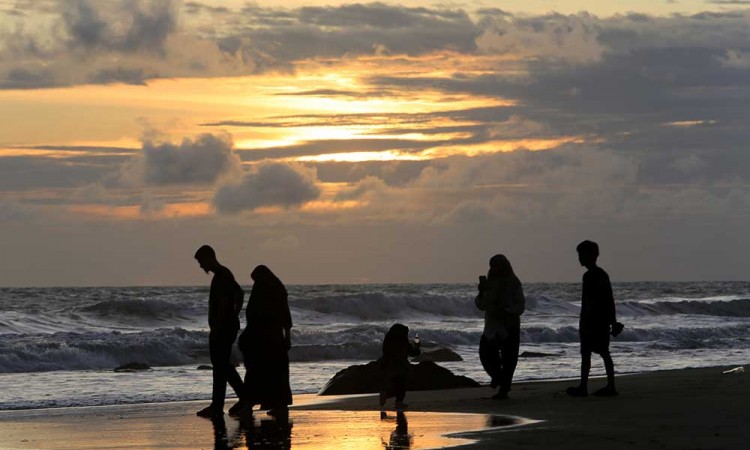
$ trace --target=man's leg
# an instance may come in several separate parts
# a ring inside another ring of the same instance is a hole
[[[210,418],[223,414],[224,399],[226,392],[226,369],[221,362],[230,357],[227,354],[220,335],[214,332],[209,332],[209,350],[212,367],[212,401],[209,406],[197,412],[198,416]]]
[[[229,384],[235,392],[238,398],[242,399],[244,396],[244,388],[243,381],[236,369],[231,363],[231,360],[228,368],[227,379]]]
[[[231,348],[227,348],[225,341],[220,335],[211,333],[209,337],[210,354],[211,358],[213,380],[212,399],[211,406],[218,412],[223,410],[226,393],[226,388],[228,373],[227,366],[230,366],[230,362]]]

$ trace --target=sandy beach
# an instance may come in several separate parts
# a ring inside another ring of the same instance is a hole
[[[444,448],[448,447],[474,449],[494,448],[619,449],[633,448],[674,449],[747,449],[746,425],[750,419],[747,374],[723,375],[724,367],[657,372],[618,377],[620,396],[613,398],[569,398],[563,392],[571,380],[518,383],[507,401],[489,400],[492,390],[485,388],[407,393],[409,408],[400,421],[392,410],[384,420],[379,416],[375,395],[328,397],[309,395],[297,396],[288,420],[274,420],[257,411],[252,419],[241,421],[225,416],[224,420],[213,422],[195,417],[193,412],[206,402],[185,402],[39,410],[7,411],[0,413],[0,449],[145,449],[258,448],[271,443],[276,448]],[[604,380],[594,379],[591,383],[593,389]]]

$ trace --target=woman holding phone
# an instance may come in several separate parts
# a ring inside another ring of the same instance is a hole
[[[492,257],[489,263],[490,267],[487,276],[480,276],[479,293],[475,300],[476,307],[485,312],[485,324],[479,347],[480,360],[485,370],[491,378],[491,387],[498,387],[498,392],[491,398],[496,399],[507,399],[518,358],[520,343],[520,318],[525,308],[525,299],[521,282],[515,274],[509,261],[504,255],[499,254]]]

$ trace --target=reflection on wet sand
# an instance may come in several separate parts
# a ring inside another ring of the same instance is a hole
[[[268,448],[283,449],[333,449],[356,448],[360,450],[377,449],[381,450],[443,448],[471,443],[474,440],[445,434],[479,430],[487,428],[517,425],[522,422],[511,417],[476,414],[415,412],[385,414],[371,411],[311,411],[291,410],[287,416],[271,417],[259,412],[239,420],[218,418],[214,420],[215,449],[245,448],[250,449]]]
[[[398,412],[396,418],[396,428],[391,434],[388,443],[384,443],[386,450],[406,449],[410,449],[412,438],[408,431],[408,424],[405,413],[401,412]],[[387,414],[381,412],[381,420],[388,420]]]

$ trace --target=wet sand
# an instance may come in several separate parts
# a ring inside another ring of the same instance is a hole
[[[570,398],[563,393],[570,381],[519,383],[506,401],[489,400],[492,390],[485,388],[407,393],[409,408],[400,421],[392,410],[384,420],[378,415],[376,395],[327,398],[297,395],[289,419],[275,420],[257,412],[251,420],[240,421],[227,417],[214,423],[193,414],[207,402],[183,402],[156,404],[0,412],[0,449],[146,449],[255,448],[269,442],[283,448],[333,449],[338,448],[375,449],[391,448],[540,449],[744,449],[748,448],[746,426],[750,419],[748,374],[722,375],[723,367],[659,372],[618,378],[621,395],[614,398]],[[604,381],[594,379],[590,384],[593,391]],[[531,419],[537,421],[523,424],[512,420]],[[470,432],[489,426],[497,426],[480,432]]]

